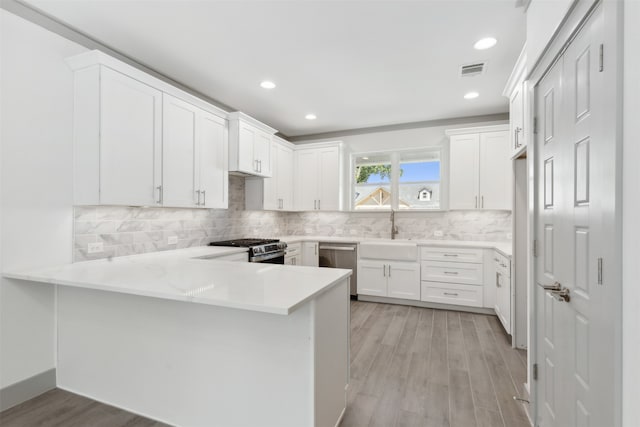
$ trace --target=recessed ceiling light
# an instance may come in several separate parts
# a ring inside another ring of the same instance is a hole
[[[260,84],[261,87],[265,89],[272,89],[276,87],[275,83],[274,83],[271,81],[262,81]]]
[[[362,157],[363,160],[367,160],[370,158],[368,157]]]
[[[308,120],[314,120],[318,117],[314,114],[310,113],[311,114],[308,114],[304,117]]]
[[[470,100],[468,99],[474,99],[478,97],[479,95],[479,93],[477,92],[469,92],[464,95],[464,99]]]
[[[474,48],[478,50],[483,50],[488,49],[496,45],[497,41],[495,38],[491,37],[487,37],[479,40],[474,44]]]

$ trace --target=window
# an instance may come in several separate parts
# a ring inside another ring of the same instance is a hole
[[[441,157],[439,148],[428,149],[381,153],[361,153],[353,156],[353,210],[383,210],[398,209],[402,210],[419,209],[441,209],[440,195],[441,191]]]
[[[355,164],[354,185],[354,210],[358,210],[391,209],[392,204],[391,189],[391,177],[392,167],[390,154],[371,154],[356,157]]]

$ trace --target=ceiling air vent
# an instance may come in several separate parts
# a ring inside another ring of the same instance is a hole
[[[475,63],[462,65],[460,69],[460,77],[468,77],[480,75],[484,72],[486,64],[485,62],[479,62]]]

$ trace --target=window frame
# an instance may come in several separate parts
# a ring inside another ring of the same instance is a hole
[[[392,150],[383,150],[352,152],[350,155],[350,170],[348,183],[349,187],[348,191],[349,197],[349,211],[361,213],[386,212],[396,211],[409,212],[442,212],[448,210],[448,159],[446,147],[442,145],[433,146],[415,147]],[[399,166],[401,162],[401,155],[404,153],[413,153],[415,152],[431,152],[438,153],[440,164],[440,206],[436,209],[412,208],[399,210],[399,189],[400,185]],[[356,184],[355,180],[356,162],[357,157],[372,156],[389,155],[391,160],[391,175],[390,179],[391,197],[391,205],[390,209],[355,209],[355,190]]]

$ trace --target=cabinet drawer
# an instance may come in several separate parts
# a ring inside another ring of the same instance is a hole
[[[421,280],[441,282],[466,284],[471,285],[483,285],[483,264],[430,261],[423,261],[421,265]]]
[[[483,307],[483,288],[478,286],[443,283],[437,282],[421,281],[421,301],[439,303],[479,307]]]
[[[483,263],[483,249],[445,248],[423,247],[421,249],[421,260],[457,262],[478,263]]]
[[[295,256],[301,253],[302,247],[301,243],[293,243],[287,245],[286,254],[286,255]]]

